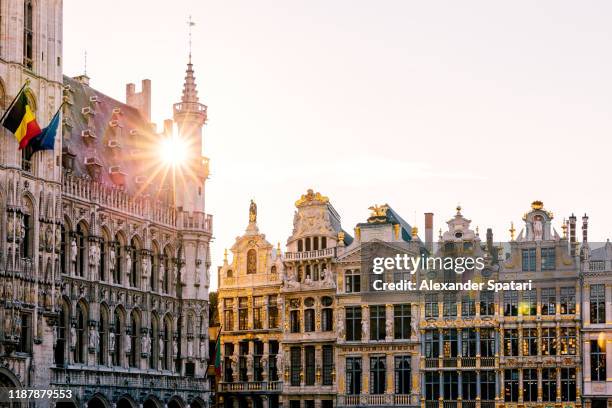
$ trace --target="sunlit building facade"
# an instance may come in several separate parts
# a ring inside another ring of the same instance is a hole
[[[144,81],[141,93],[128,84],[125,104],[91,88],[87,75],[71,78],[62,75],[62,2],[58,0],[18,1],[0,3],[0,31],[4,33],[0,55],[0,110],[4,113],[23,85],[28,81],[27,97],[41,127],[46,126],[59,108],[63,118],[53,149],[29,155],[27,149],[19,150],[14,136],[2,127],[0,148],[0,283],[2,288],[0,344],[0,383],[1,387],[39,389],[59,388],[70,391],[72,397],[57,403],[56,407],[207,407],[210,389],[204,375],[208,362],[208,330],[209,244],[212,233],[212,217],[204,212],[204,187],[209,169],[197,150],[179,163],[159,162],[159,144],[171,134],[168,121],[165,134],[157,134],[150,120],[151,81]],[[181,101],[173,106],[174,122],[186,147],[201,146],[207,107],[198,101],[192,64],[189,60]],[[174,185],[164,175],[170,164],[187,173],[182,182]],[[51,406],[51,399],[38,399],[27,406]],[[16,401],[12,406],[26,406]]]

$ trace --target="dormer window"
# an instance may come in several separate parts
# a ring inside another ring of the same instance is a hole
[[[119,107],[115,107],[114,109],[113,107],[112,114],[115,115],[120,115],[121,113],[121,109]]]
[[[92,129],[84,129],[81,133],[82,138],[88,143],[93,142],[98,138],[96,136]]]
[[[120,186],[124,186],[125,184],[127,174],[126,173],[122,171],[121,166],[117,165],[109,167],[109,172],[111,179],[116,185]]]
[[[88,107],[83,107],[81,110],[82,115],[87,116],[91,115],[95,115],[95,113],[93,109],[91,107],[87,106]]]
[[[100,102],[98,96],[96,95],[94,95],[89,98],[90,102],[94,103],[98,103]]]
[[[86,157],[84,161],[87,168],[87,170],[91,178],[98,181],[101,173],[102,165],[95,155],[91,154]]]

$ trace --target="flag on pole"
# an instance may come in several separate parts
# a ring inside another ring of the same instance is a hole
[[[215,346],[215,356],[214,363],[215,371],[216,375],[220,376],[221,374],[221,349],[220,351],[221,345],[220,341],[221,333],[221,327],[219,330],[219,334],[218,334]]]
[[[53,150],[58,129],[60,120],[60,115],[61,105],[60,107],[53,117],[51,121],[48,126],[43,129],[40,134],[35,137],[30,141],[29,146],[31,149],[31,154],[32,154],[38,151],[49,150]]]
[[[38,136],[42,132],[36,120],[35,114],[31,108],[25,92],[26,87],[24,87],[16,98],[10,109],[6,114],[4,119],[2,125],[13,133],[19,143],[19,149],[25,148],[34,137]]]

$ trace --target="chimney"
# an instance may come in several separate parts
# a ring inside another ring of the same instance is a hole
[[[492,264],[496,264],[498,260],[498,252],[496,248],[494,247],[493,236],[492,228],[487,228],[486,234],[486,238],[487,250],[492,260]]]
[[[148,78],[141,81],[141,92],[136,92],[135,84],[129,82],[126,86],[126,103],[131,106],[139,110],[145,119],[149,122],[151,121],[151,82]]]
[[[583,223],[582,227],[583,239],[583,243],[587,243],[588,239],[588,217],[585,212],[585,214],[582,218]]]
[[[569,226],[570,248],[570,252],[571,256],[576,256],[576,220],[577,220],[576,216],[572,213],[572,214],[569,218]]]
[[[430,212],[424,214],[425,218],[425,241],[427,249],[431,252],[432,251],[433,235],[433,216],[434,214]]]
[[[165,136],[167,137],[172,135],[173,127],[173,120],[171,119],[166,119],[165,121],[164,119],[163,126],[164,130],[163,131]]]

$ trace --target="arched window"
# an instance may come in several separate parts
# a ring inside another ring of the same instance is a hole
[[[58,320],[58,326],[55,328],[56,332],[56,340],[54,352],[54,358],[56,366],[64,366],[66,362],[65,360],[67,343],[68,335],[68,326],[70,319],[70,309],[68,303],[64,300],[62,303],[59,313]]]
[[[172,354],[172,326],[170,318],[166,317],[164,320],[163,347],[164,345],[163,356],[163,369],[167,370],[171,370]]]
[[[4,85],[2,81],[0,81],[0,110],[5,110],[6,106],[6,91]]]
[[[158,291],[159,273],[159,251],[157,245],[153,244],[152,249],[149,260],[150,272],[150,291]]]
[[[247,274],[252,274],[256,273],[257,267],[257,253],[255,249],[249,249],[247,252]]]
[[[140,360],[140,330],[141,332],[140,316],[139,311],[133,310],[130,315],[131,325],[130,331],[131,333],[131,343],[129,359],[130,365],[132,367],[138,367]]]
[[[87,355],[87,348],[88,344],[87,335],[87,311],[85,306],[83,303],[79,303],[77,307],[76,335],[76,346],[74,352],[74,359],[75,363],[84,363]]]
[[[118,284],[122,284],[122,273],[123,267],[122,269],[124,253],[123,244],[124,242],[120,234],[115,235],[114,252],[114,256],[115,260],[114,265],[114,272],[113,279],[114,283]],[[112,253],[111,256],[112,259]]]
[[[64,274],[68,273],[69,269],[67,266],[67,255],[68,251],[67,247],[68,243],[66,231],[64,225],[61,225],[61,229],[60,234],[61,234],[60,255],[60,263],[61,273]]]
[[[103,304],[100,309],[100,320],[98,329],[99,339],[98,362],[101,365],[106,365],[108,358],[108,341],[109,319],[109,315],[108,308]]]
[[[109,240],[107,234],[103,231],[102,237],[100,241],[99,247],[100,251],[100,257],[98,275],[100,281],[106,281],[107,277],[106,272],[106,266],[107,246]]]
[[[121,309],[116,308],[114,314],[114,343],[113,361],[113,365],[117,366],[121,366],[123,361],[122,355],[123,355],[124,348],[123,341],[124,343],[124,338],[123,334],[125,330],[125,320],[124,315]]]
[[[319,248],[319,238],[315,236],[314,238],[313,236],[313,250],[318,250]]]
[[[127,265],[129,278],[129,283],[131,287],[139,287],[138,282],[138,278],[140,266],[139,254],[138,251],[139,247],[138,242],[135,237],[131,239],[130,245],[128,249],[130,255],[128,260],[131,264]]]
[[[85,272],[87,263],[86,246],[86,231],[83,225],[80,222],[77,226],[76,236],[75,236],[77,249],[76,270],[76,275],[81,277],[85,276]]]
[[[315,331],[315,319],[314,302],[314,298],[306,298],[304,301],[305,310],[304,313],[304,332],[311,332]]]
[[[159,337],[159,323],[157,315],[153,314],[151,318],[151,328],[149,332],[150,338],[150,343],[149,368],[152,369],[158,369],[158,361],[160,352],[159,347],[157,340]]]
[[[164,267],[163,285],[162,292],[164,293],[168,293],[170,292],[172,272],[172,252],[171,247],[167,246],[164,252],[164,261],[163,259]]]
[[[24,30],[23,53],[23,63],[26,68],[31,69],[33,68],[33,9],[32,0],[26,0],[24,3]]]
[[[297,250],[298,252],[302,252],[303,250],[303,242],[301,239],[297,241]]]
[[[310,237],[306,237],[308,238],[305,238],[305,251],[307,252],[311,250],[311,241]]]
[[[33,230],[34,215],[32,202],[28,198],[24,197],[23,204],[22,224],[21,226],[22,230],[21,251],[21,256],[32,259],[33,253]]]

